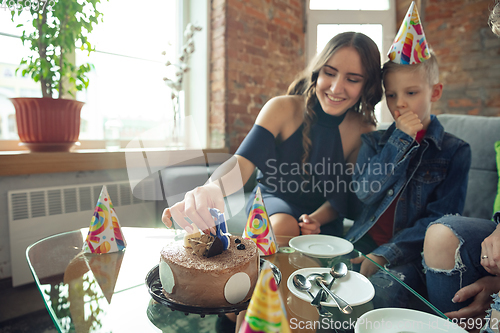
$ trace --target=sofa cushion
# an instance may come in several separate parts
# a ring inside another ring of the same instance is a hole
[[[472,157],[467,194],[463,216],[491,219],[493,212],[493,205],[497,192],[498,175],[497,170],[494,143],[500,140],[500,117],[490,117],[463,115],[442,114],[437,117],[444,127],[446,131],[462,139],[470,144]]]

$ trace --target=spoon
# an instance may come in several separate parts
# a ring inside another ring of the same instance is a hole
[[[323,274],[316,273],[312,273],[307,276],[307,279],[312,285],[316,285],[316,277],[322,277],[327,283],[328,281],[330,280],[328,279],[333,277],[328,273],[321,273]],[[321,289],[320,288],[321,298],[320,300],[323,302],[327,300],[328,296],[328,294]]]
[[[336,264],[331,268],[330,273],[331,274],[333,278],[330,282],[327,288],[331,290],[331,288],[334,282],[337,278],[341,278],[347,275],[347,271],[348,271],[347,265],[343,262],[340,262]]]
[[[329,289],[327,288],[326,283],[322,276],[318,276],[317,278],[316,276],[316,284],[324,289],[332,298],[337,303],[339,310],[346,314],[350,314],[353,310],[351,306],[344,300],[338,296]]]
[[[293,284],[298,290],[305,291],[310,295],[313,300],[315,299],[315,298],[309,290],[311,289],[312,285],[310,281],[306,279],[303,275],[299,274],[296,274],[293,278]],[[334,315],[330,312],[324,309],[323,308],[319,303],[318,305],[312,304],[315,305],[319,314],[324,317],[330,317]]]

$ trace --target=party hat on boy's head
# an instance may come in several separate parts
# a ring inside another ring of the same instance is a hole
[[[244,230],[243,237],[254,241],[258,248],[260,255],[264,256],[273,254],[277,252],[277,245],[275,236],[271,226],[267,212],[261,194],[260,188],[257,188],[257,190],[253,204]]]
[[[266,260],[261,271],[243,322],[238,333],[264,332],[269,333],[279,332],[286,333],[291,332],[283,303],[281,299],[275,279],[270,264]]]
[[[407,13],[392,45],[388,53],[388,56],[391,61],[400,64],[418,64],[430,58],[430,53],[422,26],[420,20],[415,2],[413,0]]]
[[[83,251],[86,253],[100,253],[98,254],[120,251],[125,249],[126,243],[122,233],[120,224],[107,190],[106,186],[103,186],[91,220],[88,234],[83,246]]]

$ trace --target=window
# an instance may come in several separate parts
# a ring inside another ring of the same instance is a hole
[[[310,0],[309,8],[312,10],[371,10],[385,11],[390,9],[390,0],[358,0],[354,1],[334,0]]]
[[[196,1],[196,7],[190,5],[190,0],[147,0],[139,2],[132,0],[101,1],[98,8],[103,14],[103,21],[96,25],[88,38],[97,51],[90,54],[80,51],[77,44],[74,61],[78,65],[89,61],[95,68],[88,74],[90,82],[88,90],[77,93],[77,99],[85,102],[81,115],[80,141],[118,139],[123,148],[133,138],[163,122],[170,121],[173,115],[169,89],[162,78],[174,76],[173,68],[164,66],[167,60],[175,63],[183,42],[183,29],[189,21],[202,27],[202,31],[195,38],[196,50],[191,59],[191,70],[197,74],[196,99],[191,101],[193,95],[188,76],[185,81],[184,87],[186,111],[185,115],[196,115],[198,135],[203,140],[207,133],[208,57],[207,53],[208,21],[208,4]],[[0,41],[2,48],[10,51],[0,53],[0,140],[18,140],[16,129],[12,130],[12,120],[15,111],[7,97],[41,97],[39,83],[14,73],[21,59],[29,50],[23,46],[19,38],[22,32],[10,19],[10,11],[0,11]],[[189,106],[196,107],[196,111],[189,111]],[[206,146],[206,138],[201,145]]]
[[[347,31],[354,31],[363,33],[372,38],[377,45],[381,53],[381,59],[382,63],[388,59],[386,54],[390,47],[396,33],[396,26],[395,0],[363,0],[349,1],[327,0],[309,0],[307,35],[307,44],[308,60],[312,59],[317,52],[321,50],[332,37],[339,33]],[[378,121],[388,122],[393,120],[384,101],[377,105],[375,110]]]

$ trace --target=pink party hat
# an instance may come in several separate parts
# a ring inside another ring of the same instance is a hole
[[[83,251],[86,253],[96,253],[100,254],[124,250],[126,246],[126,242],[122,233],[120,224],[107,190],[106,186],[103,186],[91,220],[88,234],[83,246]]]
[[[416,6],[413,0],[407,13],[392,45],[388,53],[388,56],[391,61],[400,64],[418,64],[430,58],[430,52]]]
[[[276,240],[262,197],[260,189],[258,187],[253,204],[243,233],[243,237],[254,241],[258,248],[260,255],[264,256],[271,255],[277,252],[277,248],[278,248]]]
[[[261,271],[243,322],[238,333],[265,332],[279,332],[286,333],[291,332],[288,321],[285,308],[279,293],[277,285],[269,262],[266,261]]]

